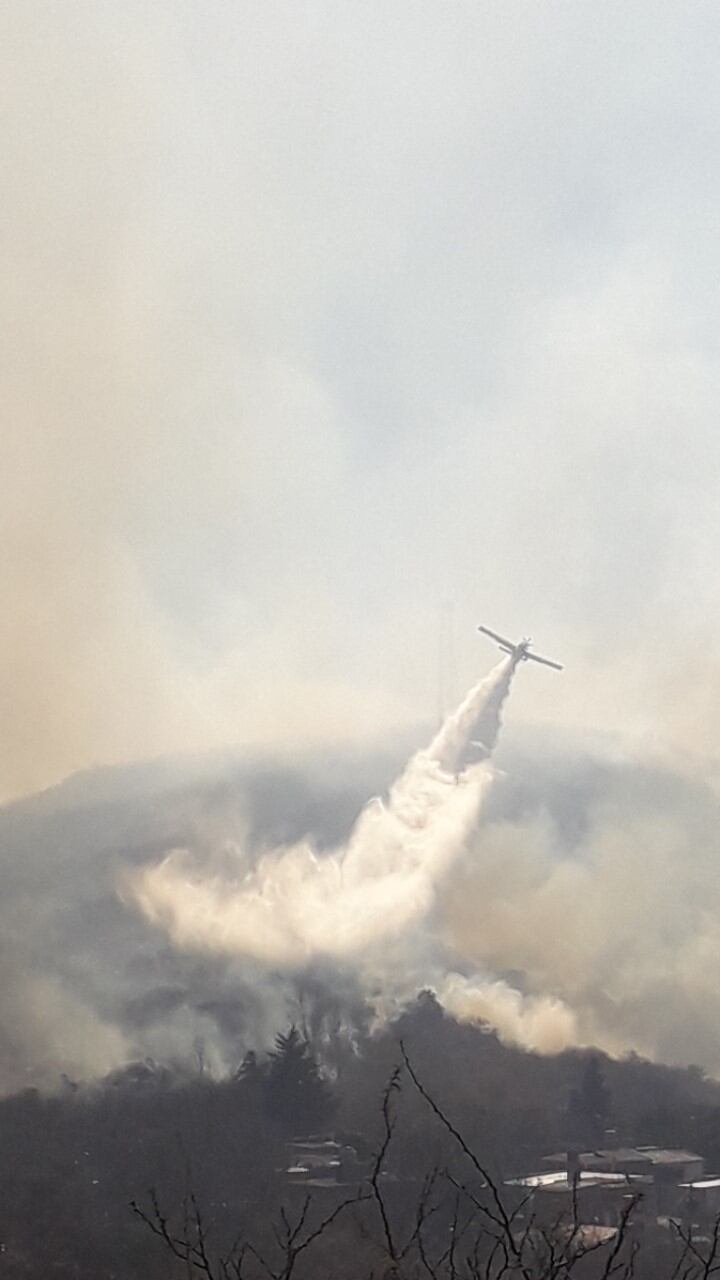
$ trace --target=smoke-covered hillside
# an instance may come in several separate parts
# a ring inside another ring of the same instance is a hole
[[[0,835],[4,891],[1,906],[4,960],[1,1024],[2,1089],[57,1081],[60,1072],[89,1076],[137,1057],[193,1056],[200,1038],[219,1070],[225,1061],[225,1038],[245,1044],[264,1042],[284,1015],[284,996],[273,997],[273,976],[213,958],[182,955],[121,898],[121,886],[128,869],[154,865],[170,849],[215,830],[234,830],[240,820],[254,849],[266,840],[296,839],[311,830],[320,843],[341,839],[367,794],[382,787],[392,769],[384,757],[358,759],[350,753],[330,761],[309,756],[303,767],[225,758],[100,770],[73,777],[63,786],[0,809]]]
[[[423,987],[431,986],[456,1017],[490,1023],[506,1041],[549,1052],[582,1043],[720,1069],[714,1029],[720,1009],[713,976],[720,935],[704,886],[715,876],[719,802],[711,785],[694,776],[623,758],[598,744],[586,749],[557,735],[515,732],[494,769],[483,750],[448,745],[453,723],[469,743],[487,711],[475,704],[467,724],[461,713],[403,775],[407,742],[374,754],[337,751],[279,763],[226,757],[98,771],[0,811],[4,888],[2,911],[4,978],[1,1018],[2,1089],[96,1075],[135,1058],[196,1060],[220,1076],[298,1015],[343,1028],[347,1036],[394,1014]],[[237,912],[251,890],[253,911],[269,911],[266,922]],[[354,933],[349,934],[342,901],[350,886]],[[493,702],[498,675],[478,695]],[[423,813],[433,814],[429,840]],[[461,753],[437,763],[442,750]]]

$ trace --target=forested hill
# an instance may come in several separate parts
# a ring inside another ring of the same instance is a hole
[[[696,1069],[666,1068],[635,1057],[617,1062],[586,1051],[542,1058],[505,1047],[483,1028],[456,1024],[427,992],[387,1030],[377,1036],[339,1034],[320,1045],[307,1038],[307,1029],[289,1028],[265,1057],[246,1054],[232,1077],[221,1082],[208,1076],[200,1054],[194,1072],[152,1062],[135,1063],[90,1086],[66,1081],[55,1096],[28,1090],[0,1101],[1,1194],[3,1242],[9,1275],[31,1276],[51,1266],[54,1275],[95,1276],[165,1274],[162,1256],[128,1206],[154,1188],[164,1204],[178,1206],[191,1188],[219,1236],[262,1224],[287,1194],[287,1141],[302,1134],[334,1134],[367,1161],[380,1138],[380,1099],[393,1070],[402,1063],[401,1040],[420,1079],[481,1156],[500,1176],[533,1169],[543,1155],[577,1141],[594,1145],[602,1132],[613,1129],[618,1142],[689,1146],[705,1156],[707,1169],[720,1168],[720,1086]],[[442,1136],[426,1106],[404,1072],[392,1100],[398,1119],[389,1162],[397,1178],[412,1181],[421,1165],[442,1147]]]

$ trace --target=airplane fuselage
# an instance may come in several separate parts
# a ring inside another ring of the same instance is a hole
[[[515,662],[531,660],[558,670],[562,669],[561,665],[534,653],[530,652],[532,641],[530,637],[525,637],[517,644],[482,625],[477,628],[496,642],[501,650],[511,656]]]
[[[531,642],[531,638],[524,638],[515,645],[509,644],[501,644],[497,647],[509,654],[519,661],[527,660],[529,656],[528,652]]]

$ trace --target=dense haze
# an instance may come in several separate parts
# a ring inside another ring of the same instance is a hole
[[[519,728],[513,712],[533,678],[557,678],[525,667],[516,676],[495,765],[475,746],[457,756],[463,733],[477,740],[479,726],[464,714],[450,716],[444,732],[404,763],[408,743],[396,741],[384,752],[317,752],[298,759],[228,757],[92,772],[0,813],[4,871],[0,923],[3,935],[4,982],[0,1012],[0,1088],[28,1083],[57,1084],[60,1072],[87,1077],[147,1056],[225,1075],[249,1048],[262,1048],[292,1019],[311,1029],[316,1049],[394,1016],[423,986],[431,986],[454,1017],[489,1022],[506,1043],[551,1053],[573,1044],[595,1044],[615,1053],[632,1049],[675,1063],[697,1062],[720,1073],[716,1033],[720,1004],[715,978],[720,929],[708,889],[717,863],[720,802],[708,783],[598,749],[590,751],[573,737]],[[508,667],[503,663],[463,704],[478,711],[478,699],[507,692]],[[496,734],[498,706],[490,697],[485,737]],[[451,759],[437,747],[452,742]]]
[[[83,765],[226,743],[358,737],[435,712],[439,607],[455,604],[456,697],[472,682],[482,658],[471,629],[476,620],[535,636],[569,663],[564,683],[539,681],[525,693],[524,716],[654,736],[685,750],[717,752],[712,696],[718,687],[715,492],[720,461],[714,402],[718,384],[715,208],[718,101],[712,3],[318,3],[30,3],[5,6],[0,21],[6,191],[2,217],[6,428],[2,488],[5,613],[1,636],[5,724],[1,782],[5,795],[36,789]],[[691,671],[681,700],[674,680],[681,659]]]
[[[136,1054],[187,1055],[199,1042],[220,1071],[239,1047],[268,1042],[307,982],[338,1018],[371,1020],[428,982],[459,1017],[488,1017],[507,1039],[545,1050],[579,1041],[720,1067],[717,1043],[718,696],[718,337],[718,7],[709,3],[401,3],[270,0],[194,3],[29,0],[0,11],[4,375],[0,664],[4,968],[0,1084],[105,1070]],[[507,713],[510,738],[498,764],[464,760],[483,795],[443,780],[443,811],[474,797],[451,856],[386,954],[348,960],[342,946],[286,957],[216,943],[216,900],[245,857],[249,873],[349,847],[362,806],[389,787],[424,740],[419,728],[472,688],[493,657],[473,629],[480,619],[513,635],[530,630],[567,671],[522,670]],[[137,891],[189,857],[211,894],[201,941]],[[171,756],[173,764],[84,777],[38,799],[18,802],[79,770]]]

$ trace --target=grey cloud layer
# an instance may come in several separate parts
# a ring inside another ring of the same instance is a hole
[[[644,732],[651,723],[686,747],[718,748],[703,696],[691,696],[686,714],[668,713],[665,692],[690,625],[690,653],[705,654],[716,686],[715,491],[720,462],[714,416],[718,385],[715,210],[719,193],[713,167],[718,91],[711,51],[719,16],[711,3],[492,5],[290,3],[111,5],[80,2],[70,7],[37,3],[7,8],[0,18],[9,199],[3,209],[6,421],[0,518],[7,556],[0,578],[8,608],[0,628],[0,694],[11,726],[0,760],[3,793],[33,789],[88,763],[244,740],[271,742],[358,735],[425,715],[434,701],[437,602],[456,600],[460,687],[470,684],[479,661],[470,626],[481,611],[508,629],[532,629],[572,663],[562,691],[540,682],[527,695],[528,715]]]

